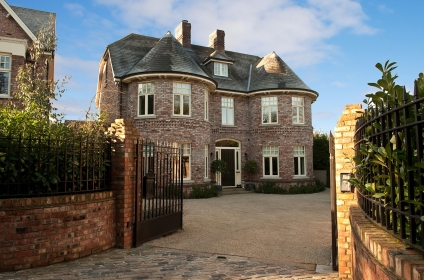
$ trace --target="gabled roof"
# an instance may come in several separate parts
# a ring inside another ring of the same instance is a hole
[[[215,52],[211,53],[209,57],[205,59],[206,60],[202,63],[207,64],[209,61],[214,60],[220,60],[218,61],[233,63],[234,61],[234,60],[225,54],[217,51],[213,51]]]
[[[202,76],[208,78],[210,77],[204,72],[172,34],[168,31],[155,45],[130,71],[125,74],[125,76],[142,73],[163,72],[178,72]]]
[[[192,44],[190,49],[184,48],[169,31],[162,39],[133,34],[127,36],[113,43],[108,46],[115,78],[126,78],[144,73],[167,72],[186,73],[208,78],[217,84],[217,90],[242,92],[247,93],[255,91],[284,89],[308,91],[317,96],[317,93],[309,88],[290,68],[277,54],[273,52],[262,58],[258,56],[234,52],[226,50],[225,54],[217,52],[212,48]],[[228,66],[228,77],[213,76],[212,68],[204,63],[211,59],[230,62]]]
[[[42,11],[25,8],[14,6],[10,6],[15,12],[17,15],[24,23],[30,30],[34,35],[37,35],[42,27],[47,23],[50,21],[50,17],[53,16],[54,21],[56,17],[55,13],[46,12]]]
[[[37,40],[36,34],[37,34],[43,24],[44,24],[50,20],[50,15],[54,15],[53,16],[55,20],[55,14],[53,13],[36,10],[14,6],[9,6],[5,0],[0,0],[0,3],[13,18],[18,24],[33,41]]]

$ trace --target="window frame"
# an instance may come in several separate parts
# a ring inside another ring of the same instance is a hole
[[[278,97],[276,96],[268,96],[264,97],[261,97],[261,109],[262,107],[261,114],[262,124],[267,125],[278,124]],[[271,121],[267,122],[264,122],[264,110],[267,109],[268,109],[268,119]],[[273,123],[272,118],[272,109],[275,108],[276,115],[276,119]],[[266,103],[271,103],[275,102],[275,104],[263,104]],[[268,100],[268,99],[272,99],[273,100]]]
[[[293,169],[294,167],[293,173],[295,177],[306,177],[306,155],[305,146],[299,145],[295,145],[297,146],[293,146],[293,164],[294,162]],[[299,174],[296,174],[296,169],[297,169]],[[300,173],[302,173],[302,169],[303,170],[303,174]],[[297,163],[296,161],[297,158]],[[297,164],[297,168],[296,166]]]
[[[207,89],[205,89],[205,93],[204,104],[205,108],[204,106],[204,119],[207,121],[209,121],[209,90]]]
[[[187,176],[188,177],[184,177],[184,169],[183,170],[183,181],[186,180],[191,180],[191,173],[192,169],[191,162],[191,149],[192,151],[191,143],[189,142],[174,142],[173,145],[174,148],[177,148],[182,149],[182,155],[183,165],[185,169],[184,162],[184,158],[187,158],[188,160],[188,172],[186,172]],[[174,160],[174,167],[177,163],[179,166],[180,162],[175,159]],[[176,178],[174,173],[174,179],[180,180],[179,179],[181,178]]]
[[[0,98],[7,98],[11,96],[11,85],[12,65],[12,55],[6,54],[1,54],[0,52],[0,66],[3,64],[7,64],[8,66],[8,68],[0,68],[0,72],[2,73],[6,73],[7,77],[7,86],[6,93],[1,93],[0,91]],[[5,60],[8,58],[8,61],[2,61]]]
[[[305,124],[305,102],[304,97],[292,97],[292,123],[295,124]],[[300,116],[302,120],[298,120],[300,119]]]
[[[155,85],[156,84],[148,82],[150,83],[139,83],[138,86],[137,107],[137,116],[142,117],[155,116]],[[144,107],[145,114],[141,114],[140,109],[141,109],[140,104],[140,98],[144,96],[145,102],[145,109]],[[153,100],[153,107],[152,109],[153,113],[149,114],[149,96],[152,96]],[[140,94],[140,87],[144,85],[147,85],[146,90],[146,92],[141,92]]]
[[[234,126],[235,120],[235,106],[234,98],[230,97],[221,97],[221,124],[225,126]],[[228,122],[229,118],[229,113],[232,109],[232,118],[231,123]],[[224,113],[225,110],[225,118],[226,122],[224,124],[224,117],[223,119]],[[224,107],[224,100],[226,101]]]
[[[266,178],[273,177],[279,177],[279,146],[275,146],[267,145],[262,147],[262,157],[263,177],[268,177]],[[266,174],[266,170],[265,165],[266,167],[266,161],[268,161],[269,170],[269,174]],[[275,162],[277,164],[276,168],[277,174],[272,174],[275,169],[274,166]],[[276,160],[273,159],[276,158]]]
[[[228,77],[228,64],[226,63],[218,62],[214,62],[214,74],[215,76]]]
[[[205,164],[204,175],[204,179],[209,179],[209,174],[210,176],[209,171],[209,144],[205,144],[205,148],[204,146],[205,152],[204,150],[205,154]]]
[[[191,117],[191,84],[189,83],[173,82],[173,106],[172,108],[173,116],[186,117]],[[184,97],[188,97],[188,114],[184,114]],[[175,113],[175,102],[176,96],[179,96],[179,109],[180,113]],[[179,88],[176,88],[177,84],[178,85],[189,85],[188,92],[184,93],[184,89],[183,87]],[[180,92],[176,92],[176,89],[180,89],[182,91]]]

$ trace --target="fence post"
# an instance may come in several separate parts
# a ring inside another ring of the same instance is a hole
[[[352,192],[341,192],[340,187],[340,173],[352,173],[353,163],[351,160],[355,154],[354,147],[354,140],[355,126],[358,118],[364,110],[360,104],[352,104],[347,106],[340,117],[336,127],[334,136],[336,169],[335,175],[336,185],[337,213],[338,237],[338,257],[339,277],[342,279],[352,279],[352,269],[353,265],[352,250],[351,226],[349,218],[349,206],[357,204],[356,195]]]
[[[135,160],[135,153],[136,141],[139,136],[138,132],[129,119],[116,119],[107,130],[112,134],[111,178],[111,190],[115,193],[116,199],[116,244],[118,248],[132,248],[134,237],[135,205],[135,192],[136,184],[135,179],[136,175]]]

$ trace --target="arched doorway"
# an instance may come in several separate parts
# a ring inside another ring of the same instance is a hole
[[[226,171],[218,175],[217,182],[224,187],[233,187],[239,185],[241,186],[241,157],[240,159],[241,151],[241,145],[240,141],[235,140],[231,139],[221,139],[216,142],[215,146],[216,148],[215,155],[217,159],[221,159],[227,163]]]

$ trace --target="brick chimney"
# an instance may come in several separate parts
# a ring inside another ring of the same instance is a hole
[[[182,20],[181,24],[176,28],[175,33],[176,39],[186,48],[191,48],[191,24],[186,20]]]
[[[225,51],[225,32],[222,30],[217,30],[210,34],[209,37],[209,47],[213,48],[219,52],[224,53]]]

